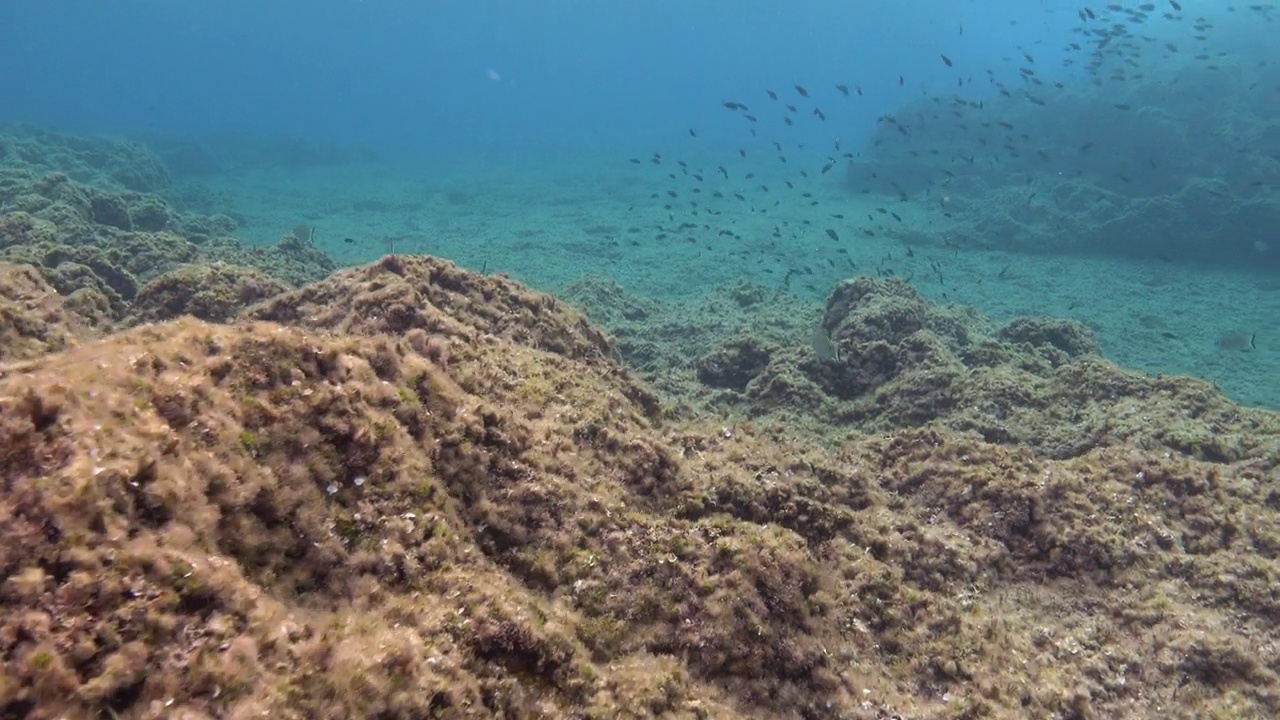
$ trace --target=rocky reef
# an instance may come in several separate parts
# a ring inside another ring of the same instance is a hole
[[[1209,383],[1184,377],[1150,376],[1121,369],[1104,359],[1088,328],[1081,323],[1044,317],[1018,318],[998,326],[968,309],[931,304],[903,279],[863,277],[840,283],[832,293],[818,331],[829,345],[827,352],[750,337],[732,338],[697,360],[698,379],[706,386],[730,390],[755,416],[814,417],[829,431],[890,432],[903,427],[942,425],[954,431],[975,433],[988,442],[1017,445],[1052,458],[1074,457],[1096,448],[1118,446],[1177,453],[1218,462],[1235,462],[1266,451],[1280,435],[1275,413],[1239,407],[1225,398]]]
[[[675,339],[700,335],[650,305],[589,282],[568,292],[614,331],[606,334],[564,301],[427,256],[396,256],[337,272],[297,236],[270,248],[241,248],[214,219],[166,211],[163,225],[136,225],[156,199],[82,184],[64,175],[7,170],[0,187],[0,536],[0,716],[38,718],[776,718],[1269,717],[1280,713],[1276,582],[1280,582],[1280,418],[1235,406],[1202,381],[1133,375],[1103,359],[1085,327],[1043,317],[996,324],[970,310],[929,303],[902,280],[858,278],[839,284],[801,342],[762,294],[743,284],[714,301],[749,309],[768,330],[717,326],[718,339],[696,353]]]
[[[88,322],[30,268],[6,267],[5,348],[15,348],[0,372],[0,475],[4,476],[0,643],[6,668],[0,703],[7,714],[46,717],[109,711],[121,717],[649,717],[931,717],[1268,715],[1280,708],[1277,679],[1268,654],[1280,523],[1273,491],[1280,439],[1274,415],[1234,409],[1194,380],[1138,380],[1108,365],[1077,326],[1044,320],[1015,321],[985,336],[951,311],[927,306],[899,281],[855,279],[833,292],[825,320],[836,354],[764,348],[764,367],[737,343],[722,354],[747,358],[752,401],[797,406],[817,397],[846,418],[842,442],[821,441],[778,421],[675,416],[618,358],[611,340],[561,301],[427,257],[393,257],[257,301],[251,293],[223,325],[187,318],[110,332]],[[1088,443],[1058,437],[1077,422]],[[992,434],[993,417],[1013,429]]]
[[[137,193],[158,193],[169,188],[172,181],[164,163],[147,147],[135,141],[104,137],[84,137],[66,134],[50,128],[23,124],[16,125],[0,124],[0,166],[8,168],[23,168],[39,174],[54,172],[66,174],[80,182],[117,191],[122,190]]]
[[[288,234],[272,247],[245,247],[229,235],[236,230],[235,221],[225,215],[203,216],[174,211],[160,196],[124,191],[113,191],[77,182],[64,173],[37,174],[28,170],[0,168],[0,260],[31,266],[60,293],[72,299],[69,310],[86,315],[95,324],[129,324],[190,314],[209,320],[226,320],[232,313],[229,305],[267,297],[288,287],[323,278],[336,268],[332,260],[300,238]]]
[[[1266,93],[1256,91],[1267,76],[1250,63],[1230,63],[1221,68],[1160,62],[1127,80],[1103,87],[1083,82],[1045,90],[1049,102],[1029,102],[1021,93],[989,99],[979,108],[952,97],[919,99],[882,118],[865,157],[847,166],[848,191],[914,198],[929,209],[929,227],[896,228],[908,244],[1003,249],[1026,253],[1110,256],[1274,272],[1280,261],[1271,229],[1280,224],[1280,206],[1275,197],[1275,179],[1280,171],[1280,137]],[[1107,59],[1122,74],[1129,62],[1121,54]]]

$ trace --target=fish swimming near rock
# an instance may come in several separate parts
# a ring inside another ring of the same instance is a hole
[[[1217,343],[1218,348],[1222,350],[1237,351],[1242,351],[1256,350],[1256,333],[1241,331],[1233,331],[1222,335],[1218,338]]]
[[[816,356],[821,360],[825,362],[840,361],[840,352],[839,347],[829,334],[826,329],[822,324],[818,324],[813,329],[811,335],[811,346]]]

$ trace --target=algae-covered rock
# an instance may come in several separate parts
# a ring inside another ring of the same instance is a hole
[[[236,222],[226,215],[208,216],[174,212],[163,199],[150,194],[85,185],[62,173],[37,174],[27,169],[0,169],[0,258],[35,266],[67,297],[83,289],[106,301],[115,320],[124,320],[139,287],[183,265],[219,263],[251,267],[285,285],[296,286],[324,278],[337,268],[332,259],[310,244],[291,237],[271,247],[245,247],[228,235],[236,230]],[[269,295],[249,293],[255,301]],[[220,312],[210,310],[210,317],[223,317]],[[150,317],[150,311],[135,316]]]
[[[0,361],[24,360],[65,349],[87,334],[87,323],[73,311],[68,310],[58,292],[45,281],[35,269],[29,266],[0,263]]]
[[[1280,572],[1280,503],[1273,497],[1280,452],[1273,416],[1234,411],[1208,388],[1120,374],[1067,327],[1037,321],[1007,342],[987,324],[925,303],[906,309],[918,326],[896,336],[871,317],[913,300],[899,285],[864,281],[829,320],[835,341],[884,354],[885,384],[846,401],[825,394],[842,379],[844,356],[817,358],[809,347],[769,348],[764,370],[735,395],[763,407],[757,422],[706,414],[690,422],[667,421],[655,396],[615,359],[607,337],[566,306],[503,278],[477,276],[433,258],[391,257],[264,300],[225,326],[185,318],[29,351],[22,362],[0,364],[0,525],[0,637],[8,681],[0,684],[0,705],[69,716],[108,704],[120,715],[150,712],[355,717],[627,716],[630,707],[666,717],[949,717],[962,707],[977,717],[1081,714],[1166,717],[1169,696],[1194,698],[1194,710],[1265,716],[1280,709],[1280,679],[1260,659],[1280,637],[1268,618],[1280,612],[1270,590]],[[187,266],[164,274],[136,294],[155,319],[203,306],[230,317],[229,294],[266,281],[247,268]],[[775,421],[799,397],[811,407],[848,402],[880,415],[948,409],[925,426],[811,436]],[[996,440],[951,425],[1004,410],[1022,412]],[[1112,435],[1086,448],[1061,414],[1075,411]],[[9,304],[24,315],[48,311],[45,298]],[[964,403],[977,396],[988,402],[975,417]],[[988,346],[983,365],[962,351]],[[1054,366],[1073,346],[1087,352]]]
[[[254,269],[221,264],[183,266],[156,277],[140,289],[130,307],[130,323],[156,322],[186,315],[213,322],[226,322],[250,306],[288,290],[284,284]]]
[[[614,310],[624,349],[670,393],[662,400],[622,362],[611,338],[562,301],[434,258],[393,256],[335,273],[325,255],[297,236],[269,248],[244,248],[211,216],[201,226],[146,196],[56,176],[0,173],[0,254],[34,263],[0,268],[0,714],[14,717],[553,718],[776,718],[1273,717],[1280,713],[1280,678],[1270,658],[1279,642],[1280,428],[1275,414],[1235,407],[1207,383],[1126,372],[1101,357],[1086,327],[1050,318],[1017,318],[1001,326],[963,308],[937,306],[900,280],[862,277],[835,287],[822,316],[780,302],[775,289],[737,283],[691,310],[631,299],[607,281],[580,282],[575,296]],[[94,204],[127,212],[129,226],[94,220]]]
[[[703,383],[712,387],[731,389],[740,392],[745,391],[749,383],[763,372],[768,365],[771,354],[770,350],[752,338],[743,338],[729,341],[716,350],[700,358],[697,363],[698,378]]]
[[[168,172],[156,154],[143,144],[129,140],[107,137],[80,137],[37,126],[0,124],[0,166],[21,168],[39,173],[58,172],[82,182],[122,190],[149,193],[159,192],[169,187],[171,182]]]

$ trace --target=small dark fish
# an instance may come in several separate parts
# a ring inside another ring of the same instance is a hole
[[[859,86],[855,86],[855,90],[857,95],[859,96],[863,96],[863,89]]]
[[[1177,2],[1173,0],[1169,0],[1170,6],[1176,11],[1181,11],[1182,9],[1181,5]]]
[[[899,84],[900,86],[904,86],[905,84],[905,80],[904,76],[900,75],[898,79]]]
[[[806,88],[798,84],[794,86],[800,96],[805,97],[809,97],[809,93]]]
[[[730,110],[745,110],[748,108],[746,106],[740,103],[732,101],[726,101],[722,103],[722,106]]]
[[[747,153],[745,149],[740,148],[739,151],[738,151],[741,157],[745,158],[747,157]]]
[[[766,89],[766,92],[769,98],[773,100],[777,100],[778,98],[777,94],[773,90]]]
[[[640,164],[641,161],[637,158],[629,158],[631,159],[629,161],[633,164]]]
[[[1130,105],[1126,103],[1117,103],[1113,106],[1120,110],[1126,111],[1131,109]]]
[[[815,107],[813,110],[813,115],[824,121],[826,120],[826,116],[819,108]]]
[[[354,244],[355,240],[354,239],[349,237],[345,237],[344,239],[343,237],[343,242],[347,244]]]
[[[849,90],[847,86],[843,84],[836,84],[836,89],[845,96],[849,96]]]
[[[839,241],[840,239],[836,231],[832,229],[826,229],[826,233],[829,238],[834,241]]]
[[[695,130],[691,128],[688,131],[690,136],[696,138],[697,134]]]
[[[953,67],[953,62],[946,54],[941,54],[940,56],[942,60],[947,67]]]
[[[1220,349],[1241,351],[1256,350],[1256,333],[1245,334],[1247,333],[1237,331],[1228,333],[1221,336],[1218,340],[1217,344]]]

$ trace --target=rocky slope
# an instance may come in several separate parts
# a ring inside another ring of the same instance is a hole
[[[973,313],[931,306],[900,281],[859,278],[835,287],[811,347],[746,334],[687,360],[679,380],[660,367],[680,347],[650,336],[615,342],[560,300],[432,258],[395,256],[329,275],[299,237],[257,254],[196,237],[180,223],[158,233],[105,225],[92,214],[94,191],[65,177],[28,177],[0,198],[0,246],[0,272],[0,716],[40,718],[738,718],[1270,717],[1280,713],[1276,627],[1280,537],[1280,423],[1275,414],[1235,407],[1197,380],[1140,377],[1109,365],[1080,326],[1039,318],[996,326]],[[638,356],[661,396],[619,360]]]

